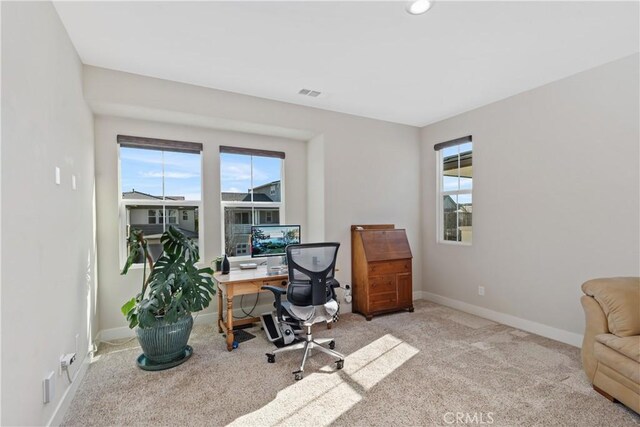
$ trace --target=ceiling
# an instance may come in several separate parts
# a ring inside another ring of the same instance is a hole
[[[639,51],[639,4],[635,2],[439,2],[425,15],[413,16],[405,12],[405,2],[253,2],[236,1],[232,2],[54,2],[55,6],[82,60],[86,64],[351,114],[417,126],[422,126],[507,97]],[[297,93],[302,88],[321,91],[320,97],[303,96]]]

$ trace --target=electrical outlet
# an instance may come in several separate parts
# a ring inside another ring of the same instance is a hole
[[[61,181],[61,172],[59,167],[55,167],[55,183],[56,185],[60,185]]]
[[[60,366],[59,373],[61,376],[63,371],[69,369],[69,366],[75,361],[76,357],[76,353],[68,353],[70,354],[65,354],[60,357]]]
[[[478,289],[478,295],[480,296],[484,296],[485,294],[485,287],[483,286],[479,286]]]

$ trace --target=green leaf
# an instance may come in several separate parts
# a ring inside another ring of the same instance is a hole
[[[135,308],[137,302],[135,297],[125,303],[121,308],[121,312],[122,312],[124,316],[127,316],[129,312]]]
[[[146,257],[148,253],[148,244],[146,240],[142,231],[136,229],[132,229],[127,239],[127,245],[129,249],[129,255],[122,270],[121,274],[124,275],[128,272],[131,266],[142,256],[143,258],[143,262],[146,262]]]
[[[186,260],[184,261],[196,263],[199,259],[199,250],[197,244],[191,239],[187,237],[177,228],[171,225],[166,232],[162,234],[161,241],[165,252],[175,256],[182,257]]]

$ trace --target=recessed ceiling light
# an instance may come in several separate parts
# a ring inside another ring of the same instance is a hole
[[[407,12],[413,15],[419,15],[427,12],[433,5],[433,0],[415,0],[407,5]]]

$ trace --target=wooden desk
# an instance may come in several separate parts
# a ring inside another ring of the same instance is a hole
[[[233,325],[243,325],[260,321],[260,317],[252,317],[236,320],[233,319],[233,297],[235,296],[265,292],[271,292],[260,289],[263,286],[270,285],[286,288],[288,277],[286,269],[283,274],[273,275],[267,275],[267,271],[266,266],[261,266],[256,269],[238,270],[233,270],[228,274],[224,275],[218,272],[214,274],[213,279],[217,283],[218,309],[218,327],[219,333],[226,332],[226,342],[228,351],[232,351],[234,338],[233,329]],[[223,292],[226,299],[226,319],[223,319]]]

